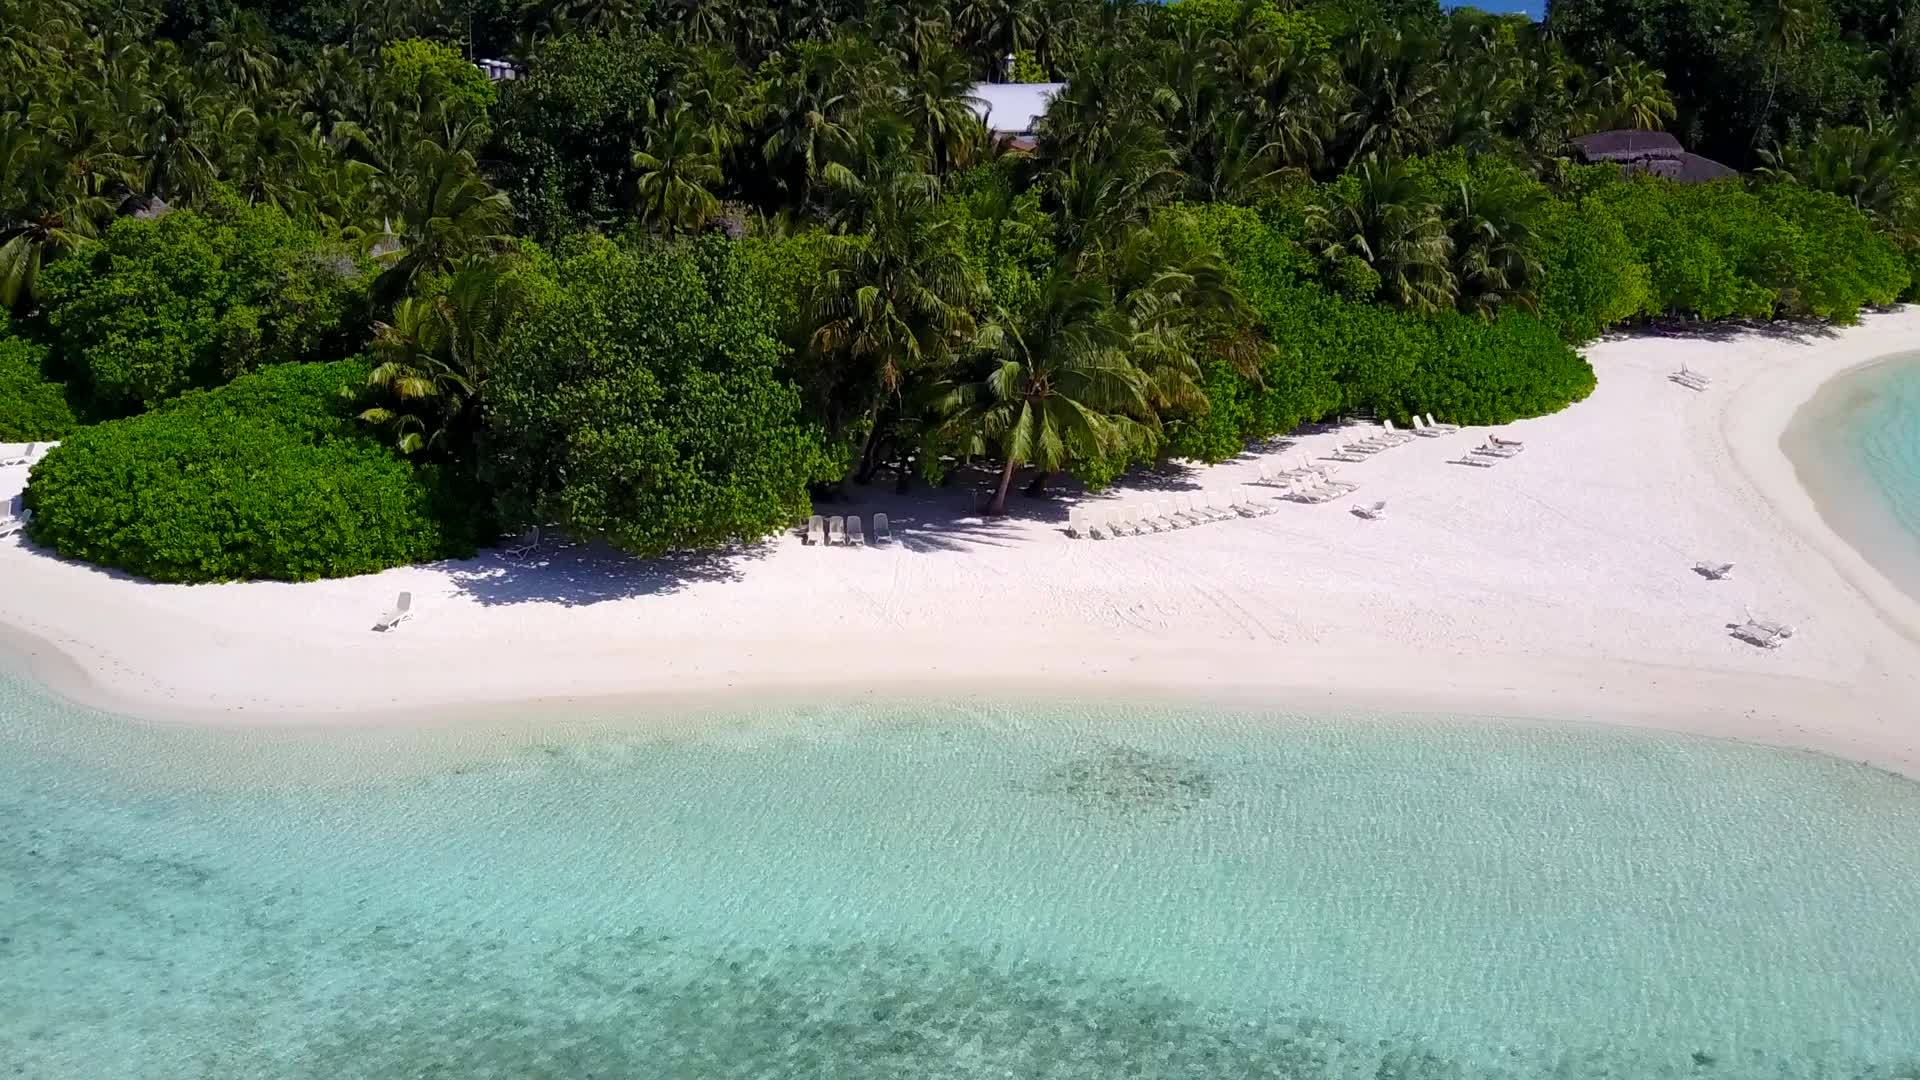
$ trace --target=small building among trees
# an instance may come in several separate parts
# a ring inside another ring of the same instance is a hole
[[[1616,130],[1596,133],[1571,139],[1571,145],[1577,157],[1586,164],[1613,163],[1628,173],[1645,173],[1685,184],[1705,183],[1739,175],[1736,170],[1700,155],[1687,152],[1676,137],[1667,132],[1642,130]]]

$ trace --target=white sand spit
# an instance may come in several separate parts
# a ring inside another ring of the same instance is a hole
[[[431,714],[456,722],[480,703],[574,703],[619,697],[650,705],[766,698],[948,695],[1197,700],[1307,710],[1462,712],[1646,724],[1807,747],[1920,775],[1920,609],[1825,527],[1778,444],[1792,413],[1825,380],[1854,365],[1920,344],[1920,311],[1905,309],[1836,333],[1622,338],[1589,350],[1601,382],[1591,399],[1560,414],[1505,428],[1526,450],[1488,470],[1449,464],[1486,439],[1484,428],[1409,443],[1339,470],[1360,487],[1353,497],[1148,536],[1084,542],[1065,536],[1068,508],[1133,502],[1157,493],[1147,477],[1100,496],[1014,501],[1011,518],[983,520],[960,489],[840,505],[823,513],[889,513],[897,542],[868,550],[817,549],[790,536],[734,554],[645,562],[561,546],[519,563],[499,556],[312,584],[154,585],[67,563],[12,538],[0,541],[0,624],[45,681],[70,697],[153,718],[253,724],[375,723]],[[1249,483],[1265,463],[1316,461],[1358,432],[1314,433],[1232,462],[1157,477],[1161,492]],[[1729,635],[1748,609],[1795,624],[1785,647],[1764,651]],[[413,617],[387,635],[369,630],[402,589],[413,593]],[[1731,580],[1709,582],[1692,570],[1698,561],[1736,563]],[[1668,380],[1683,364],[1713,379],[1704,393]],[[0,469],[0,497],[19,492],[26,470]],[[1350,506],[1385,499],[1392,513],[1366,522]]]

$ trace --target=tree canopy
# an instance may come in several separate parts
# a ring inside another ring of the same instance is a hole
[[[279,367],[341,365],[344,413],[368,440],[334,461],[435,490],[459,484],[509,526],[557,526],[644,553],[753,540],[805,513],[810,500],[881,476],[938,483],[974,464],[998,477],[997,510],[1024,470],[1032,494],[1063,472],[1096,486],[1170,455],[1220,461],[1251,440],[1355,409],[1490,423],[1565,407],[1594,385],[1576,347],[1613,328],[1656,319],[1829,319],[1912,296],[1920,263],[1919,22],[1893,0],[1550,0],[1544,23],[1422,1],[859,0],[345,4],[337,0],[0,0],[0,417],[12,432],[175,431],[185,398],[241,427],[284,428],[287,408],[322,408],[319,396],[218,392],[301,379]],[[166,573],[322,574],[442,547],[405,514],[360,560],[147,558],[90,546],[93,530],[62,510],[67,547]],[[1695,186],[1579,163],[1571,139],[1619,127],[1664,130],[1743,175]],[[978,84],[1014,79],[1062,83],[1031,134],[988,131]],[[128,479],[117,457],[62,449],[69,490]],[[515,77],[490,82],[475,59],[508,63]]]

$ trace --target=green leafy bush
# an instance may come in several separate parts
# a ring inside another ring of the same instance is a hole
[[[470,553],[488,524],[472,508],[485,503],[441,471],[405,462],[354,417],[340,390],[364,382],[367,366],[358,360],[272,367],[215,390],[191,392],[143,416],[108,422],[76,432],[39,463],[25,492],[32,539],[72,558],[119,568],[159,581],[202,582],[238,579],[306,580],[364,573],[411,562]]]
[[[60,352],[97,412],[108,416],[134,413],[190,388],[214,386],[266,364],[305,359],[350,346],[347,313],[362,300],[368,278],[364,267],[338,246],[327,245],[272,207],[249,207],[226,194],[202,213],[176,210],[153,220],[126,218],[115,221],[102,242],[47,268],[42,277],[48,319]]]
[[[495,102],[494,85],[481,70],[463,57],[459,50],[449,45],[420,38],[410,38],[385,45],[381,50],[381,76],[384,87],[403,100],[442,103],[479,116]]]
[[[1553,201],[1546,206],[1539,230],[1543,276],[1539,313],[1566,341],[1576,344],[1592,341],[1611,328],[1645,314],[1653,300],[1649,272],[1616,213],[1599,201]]]
[[[23,339],[7,336],[5,329],[0,329],[0,442],[42,441],[61,438],[81,424],[68,402],[65,386],[45,373],[46,350]]]
[[[559,263],[557,296],[503,344],[487,388],[486,472],[509,522],[558,523],[574,535],[600,535],[627,551],[649,555],[763,536],[806,514],[808,482],[831,477],[819,428],[803,419],[799,392],[779,374],[783,351],[771,332],[772,315],[736,245],[714,237],[695,245],[635,250],[595,237]]]

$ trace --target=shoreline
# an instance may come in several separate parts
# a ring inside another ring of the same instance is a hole
[[[1780,443],[1787,426],[1823,384],[1920,341],[1920,311],[1905,308],[1811,340],[1751,332],[1726,339],[1645,336],[1607,340],[1587,350],[1601,378],[1594,397],[1559,414],[1509,426],[1528,452],[1488,471],[1447,466],[1484,433],[1418,441],[1344,470],[1363,498],[1391,500],[1394,516],[1363,524],[1337,504],[1105,543],[1064,538],[1065,500],[1022,505],[1012,521],[980,521],[951,492],[875,499],[846,511],[890,511],[903,538],[892,550],[819,551],[785,538],[731,555],[649,563],[563,548],[532,569],[483,558],[313,584],[153,585],[62,561],[9,542],[0,545],[0,652],[56,697],[138,720],[259,731],[535,726],[561,715],[622,714],[615,724],[651,726],[658,716],[850,701],[1047,700],[1206,705],[1311,713],[1456,715],[1649,727],[1808,749],[1920,778],[1920,725],[1909,719],[1920,685],[1920,609],[1825,521]],[[1802,632],[1775,653],[1733,643],[1720,628],[1747,606],[1797,622]],[[1254,454],[1177,477],[1206,487],[1249,482],[1259,463]],[[418,615],[389,636],[365,628],[399,588],[414,591]],[[1332,432],[1265,455],[1267,462],[1313,458],[1344,437]],[[1697,395],[1664,379],[1683,363],[1714,375],[1713,389]],[[1736,561],[1732,583],[1699,582],[1693,560]],[[8,496],[24,481],[18,468],[0,476]],[[1141,497],[1135,486],[1091,499]]]
[[[1900,521],[1877,484],[1835,433],[1835,426],[1859,422],[1868,403],[1888,390],[1887,383],[1911,370],[1920,372],[1920,351],[1883,357],[1844,372],[1825,382],[1798,411],[1782,438],[1782,448],[1793,465],[1800,487],[1810,495],[1824,522],[1884,577],[1916,601],[1920,601],[1920,558],[1910,551],[1916,541],[1912,532]]]

